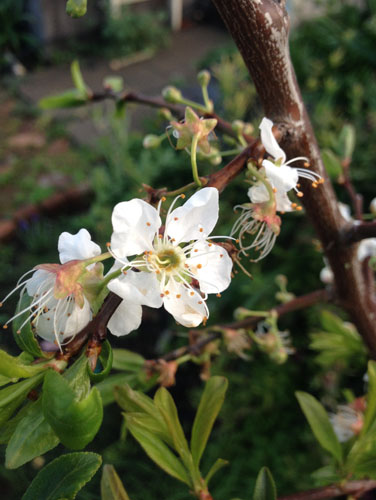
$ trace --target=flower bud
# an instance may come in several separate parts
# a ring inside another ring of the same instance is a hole
[[[252,135],[254,133],[254,129],[253,125],[249,123],[245,123],[244,126],[243,133],[247,135]]]
[[[159,136],[153,134],[149,134],[145,136],[143,140],[143,147],[146,149],[151,149],[159,147],[161,141]]]
[[[182,95],[180,91],[175,87],[171,86],[167,86],[169,87],[165,87],[162,91],[162,95],[164,99],[168,102],[173,103],[180,103],[182,99]]]
[[[270,359],[276,363],[278,364],[282,364],[285,363],[288,357],[288,353],[287,353],[285,348],[283,347],[281,347],[281,348],[274,352],[270,354]]]
[[[167,121],[169,121],[173,120],[173,116],[171,112],[168,108],[160,108],[158,112],[158,113],[160,117],[161,118]]]
[[[198,81],[201,86],[204,87],[208,86],[209,83],[211,78],[210,72],[207,70],[203,70],[198,73],[197,78]]]
[[[232,128],[235,133],[239,135],[243,133],[245,124],[244,123],[244,122],[240,120],[236,120],[232,122]]]

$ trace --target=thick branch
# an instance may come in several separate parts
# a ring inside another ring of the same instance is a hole
[[[362,494],[367,492],[376,488],[376,480],[360,480],[358,481],[351,481],[342,486],[332,485],[301,492],[286,496],[280,497],[277,500],[324,500],[340,496]]]
[[[325,179],[325,183],[318,189],[313,189],[308,181],[301,182],[305,196],[302,201],[316,231],[334,274],[336,294],[341,305],[350,315],[373,355],[376,356],[376,301],[373,290],[365,279],[361,267],[361,263],[357,260],[356,245],[343,246],[341,234],[347,229],[347,223],[340,215],[335,194],[322,162],[319,150],[300,92],[290,58],[288,43],[288,18],[285,8],[285,0],[213,0],[238,46],[256,86],[266,114],[279,128],[283,134],[281,145],[289,157],[304,156],[309,158],[312,170],[318,173]]]
[[[364,239],[371,238],[376,238],[376,220],[371,222],[365,222],[354,224],[349,228],[343,231],[342,236],[343,242],[348,244],[358,242]]]

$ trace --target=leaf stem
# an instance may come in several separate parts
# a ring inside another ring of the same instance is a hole
[[[198,187],[202,187],[202,183],[199,176],[198,177],[197,156],[197,150],[198,138],[199,138],[198,134],[195,134],[192,139],[191,150],[191,162],[193,179]]]

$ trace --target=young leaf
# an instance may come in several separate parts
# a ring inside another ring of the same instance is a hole
[[[257,477],[256,483],[253,495],[253,500],[276,500],[276,488],[274,480],[272,475],[269,469],[264,466],[260,471]]]
[[[368,387],[367,404],[365,413],[364,424],[361,433],[362,437],[368,430],[375,420],[376,414],[376,361],[369,361],[367,375],[368,373]]]
[[[340,158],[330,149],[322,149],[322,159],[326,170],[331,179],[336,180],[342,173],[342,167]]]
[[[13,336],[19,348],[35,357],[48,357],[48,355],[41,350],[32,330],[30,322],[28,322],[21,328],[21,326],[29,316],[29,312],[27,310],[25,313],[15,318],[12,323]],[[32,298],[25,293],[24,292],[19,301],[16,310],[16,314],[25,309],[30,305]]]
[[[355,127],[351,124],[347,124],[343,126],[343,127],[340,133],[338,143],[338,150],[344,160],[351,160],[355,148],[356,138]]]
[[[66,499],[70,500],[75,498],[78,492],[94,475],[100,466],[102,461],[101,456],[95,453],[87,452],[65,454],[57,458],[44,467],[37,475],[32,482],[21,500],[33,500],[37,499],[44,500],[57,500]]]
[[[51,426],[62,443],[66,446],[73,449],[82,449],[93,439],[98,431],[102,421],[103,415],[103,408],[99,392],[95,387],[84,399],[77,401],[77,395],[66,380],[56,372],[51,371],[47,373],[43,386],[43,411],[46,419]]]
[[[22,363],[24,362],[18,357],[14,357],[2,350],[0,350],[0,374],[7,377],[12,378],[28,378],[48,369],[48,361],[43,361],[43,362],[31,365]]]
[[[130,499],[115,469],[112,465],[107,464],[103,466],[103,471],[101,481],[101,500],[130,500]]]
[[[142,429],[135,423],[130,415],[125,415],[128,429],[144,450],[149,457],[153,461],[168,474],[190,486],[191,486],[191,483],[187,473],[179,458],[174,455],[170,450],[160,439],[150,432],[144,429]]]
[[[5,466],[10,469],[15,469],[28,462],[37,456],[42,455],[59,444],[58,438],[44,417],[42,410],[42,400],[41,399],[31,404],[29,410],[25,416],[18,424],[8,444],[6,451],[6,459]]]
[[[157,419],[145,413],[123,413],[124,417],[130,416],[132,419],[133,424],[138,426],[141,429],[147,430],[161,439],[172,448],[174,447],[174,443],[172,437],[168,431],[166,426],[161,426]]]
[[[145,362],[145,358],[138,354],[134,352],[124,349],[116,348],[118,349],[113,349],[113,368],[117,370],[124,371],[138,371],[144,366]]]
[[[307,393],[298,391],[296,392],[296,396],[303,412],[310,426],[313,433],[320,444],[323,448],[333,455],[336,460],[340,463],[342,463],[342,449],[340,444],[331,424],[327,413],[321,403],[320,403],[311,395]]]
[[[49,109],[68,108],[75,107],[83,105],[87,102],[88,98],[87,93],[83,93],[75,89],[71,89],[57,95],[52,96],[48,96],[41,99],[38,103],[39,107],[46,110]]]
[[[217,472],[223,467],[228,465],[230,463],[229,462],[220,458],[218,458],[212,466],[209,471],[205,478],[205,484],[208,486],[211,479],[214,475]]]
[[[161,413],[168,428],[169,434],[171,435],[175,449],[182,459],[183,463],[189,468],[192,463],[192,459],[184,433],[180,423],[175,403],[171,395],[164,387],[160,387],[156,393],[154,399],[155,404]]]
[[[122,91],[124,87],[124,82],[122,77],[118,76],[109,76],[111,77],[106,77],[103,82],[104,89],[105,88],[110,89],[114,92],[118,92],[117,93]]]
[[[22,407],[17,413],[17,414],[0,426],[0,444],[7,444],[14,432],[19,422],[25,417],[29,410],[33,402],[30,401]]]
[[[109,374],[111,370],[113,361],[113,355],[111,346],[109,342],[105,340],[102,345],[102,349],[99,358],[99,362],[102,366],[102,370],[93,372],[88,363],[87,365],[88,371],[90,378],[93,382],[99,382],[105,379]]]
[[[99,390],[102,400],[104,406],[105,406],[115,401],[115,396],[114,391],[117,386],[122,386],[128,384],[133,386],[137,384],[138,375],[134,373],[129,373],[125,374],[123,373],[111,375],[99,383],[94,386]]]
[[[76,18],[81,17],[86,14],[87,8],[87,0],[68,0],[66,6],[66,10],[67,14],[73,18]]]
[[[83,94],[87,93],[87,87],[85,83],[80,69],[79,62],[75,59],[71,64],[71,74],[73,82],[77,90]]]
[[[191,442],[191,450],[194,462],[198,466],[202,455],[205,448],[214,423],[223,404],[228,384],[228,381],[223,377],[215,376],[217,377],[211,377],[206,384],[195,418],[192,431]]]

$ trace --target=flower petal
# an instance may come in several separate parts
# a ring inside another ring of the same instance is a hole
[[[152,242],[155,235],[161,225],[161,220],[156,209],[144,201],[139,199],[134,199],[130,201],[118,203],[114,208],[112,216],[113,233],[111,239],[111,246],[113,253],[121,258],[141,253],[147,250],[152,250]]]
[[[116,294],[127,302],[132,302],[133,304],[144,305],[155,308],[161,307],[163,303],[161,295],[160,284],[155,274],[153,273],[128,271],[127,274],[114,279],[108,285],[109,290]]]
[[[204,300],[198,292],[192,289],[189,289],[181,283],[177,283],[172,277],[165,288],[170,292],[163,299],[165,309],[171,314],[178,323],[185,327],[192,328],[198,326],[204,319],[208,317],[208,311]]]
[[[166,221],[166,232],[169,237],[174,239],[176,244],[193,240],[205,238],[212,232],[218,220],[219,204],[219,196],[217,188],[208,187],[200,190],[188,199],[184,205],[173,210]]]
[[[126,335],[132,331],[138,329],[141,323],[142,317],[142,308],[140,305],[131,303],[123,300],[118,307],[110,319],[107,325],[108,328],[112,334],[119,337],[120,336]]]
[[[250,199],[252,203],[256,203],[256,204],[265,202],[269,201],[269,194],[267,190],[265,185],[263,183],[259,182],[249,188],[247,192],[248,196]]]
[[[86,229],[82,228],[75,235],[64,231],[60,236],[58,242],[58,247],[60,262],[63,264],[72,260],[82,260],[94,257],[101,254],[101,248],[95,243],[91,239],[90,233]]]
[[[272,131],[273,123],[269,118],[264,118],[261,122],[259,127],[260,131],[261,141],[266,151],[270,155],[276,160],[282,159],[282,163],[285,163],[286,159],[285,153],[279,145],[274,136]]]
[[[32,297],[38,293],[40,294],[54,287],[56,279],[56,274],[43,269],[37,269],[33,274],[31,278],[27,281],[26,288],[28,295]]]
[[[295,188],[298,181],[299,176],[297,171],[293,168],[285,165],[277,166],[272,162],[268,160],[264,160],[262,164],[265,169],[266,175],[268,179],[271,183],[273,187],[279,190],[287,192]]]
[[[227,288],[231,281],[232,260],[225,249],[218,245],[204,241],[198,241],[191,250],[190,258],[186,261],[191,271],[195,274],[200,285],[200,291],[204,293],[219,293]]]
[[[358,261],[362,261],[368,257],[372,257],[376,255],[376,238],[368,238],[361,241],[358,247],[357,255]]]
[[[282,212],[289,212],[293,211],[291,200],[289,198],[286,192],[280,191],[281,190],[277,191],[275,195],[276,201],[276,210]]]

